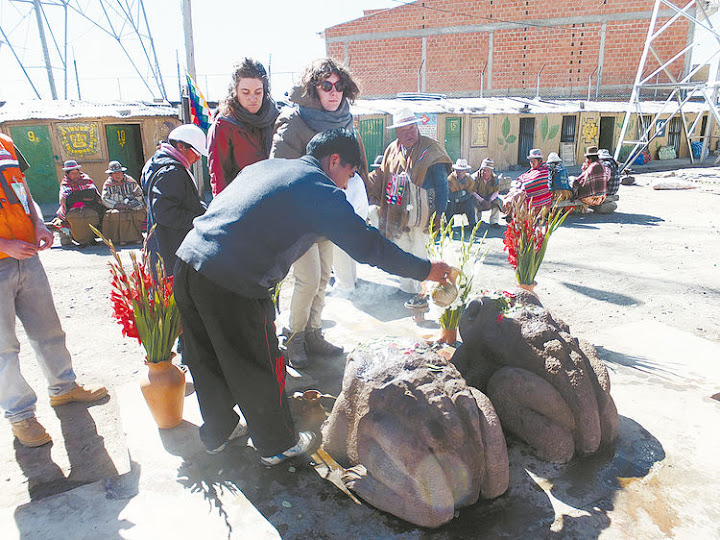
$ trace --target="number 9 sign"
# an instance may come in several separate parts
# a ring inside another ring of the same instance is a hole
[[[28,131],[27,133],[27,137],[30,142],[36,143],[40,142],[40,140],[36,135],[34,131]]]

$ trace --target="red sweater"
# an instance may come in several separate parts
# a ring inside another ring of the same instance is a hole
[[[235,177],[246,166],[268,158],[264,150],[265,146],[261,130],[233,123],[219,116],[213,123],[208,134],[209,145],[208,152],[208,164],[213,197],[221,192]]]

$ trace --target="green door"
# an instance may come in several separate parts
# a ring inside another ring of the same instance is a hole
[[[454,162],[461,157],[461,145],[462,123],[462,117],[446,117],[445,122],[445,148],[449,156],[452,160]]]
[[[27,161],[30,167],[24,172],[33,197],[38,203],[52,203],[58,201],[59,189],[59,181],[55,164],[55,158],[52,149],[48,126],[44,125],[34,126],[15,126],[10,128],[12,139]]]
[[[359,133],[365,147],[366,157],[368,161],[368,165],[372,164],[375,160],[376,156],[383,154],[383,137],[384,123],[383,119],[367,119],[359,121]]]
[[[110,161],[115,160],[119,161],[128,169],[126,173],[138,181],[144,162],[140,129],[140,125],[136,124],[120,124],[118,125],[106,125],[105,129],[108,147],[109,157]]]

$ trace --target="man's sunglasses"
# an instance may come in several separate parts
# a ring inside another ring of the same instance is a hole
[[[324,92],[331,92],[334,87],[337,92],[342,93],[344,90],[345,86],[342,81],[338,81],[334,83],[328,82],[330,81],[325,80],[322,84],[318,85]]]

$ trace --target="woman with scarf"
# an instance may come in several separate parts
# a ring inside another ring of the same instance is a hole
[[[99,227],[104,211],[100,194],[92,179],[85,173],[81,171],[81,165],[74,160],[67,160],[62,169],[65,173],[60,185],[59,198],[59,207],[57,211],[57,217],[59,221],[54,221],[56,228],[62,228],[69,225],[71,238],[83,248],[95,240],[95,235],[89,226]]]
[[[278,113],[277,107],[270,94],[268,76],[262,64],[246,57],[243,62],[235,65],[227,98],[219,105],[218,113],[208,133],[208,164],[213,197],[221,192],[245,166],[268,158],[272,142],[273,129]]]
[[[358,95],[359,89],[346,68],[329,58],[314,60],[305,70],[301,85],[293,89],[289,99],[295,104],[282,110],[277,120],[270,154],[271,158],[298,158],[304,155],[307,144],[317,133],[338,128],[353,129],[353,118],[350,112],[350,104]],[[308,365],[308,353],[322,356],[340,354],[344,350],[324,340],[321,329],[321,316],[325,301],[325,291],[330,277],[333,261],[333,244],[325,239],[320,239],[293,265],[295,282],[290,308],[289,327],[285,331],[288,338],[286,342],[288,360],[293,367],[302,368]],[[360,140],[361,154],[364,161],[360,176],[367,178],[367,165],[364,149]]]

